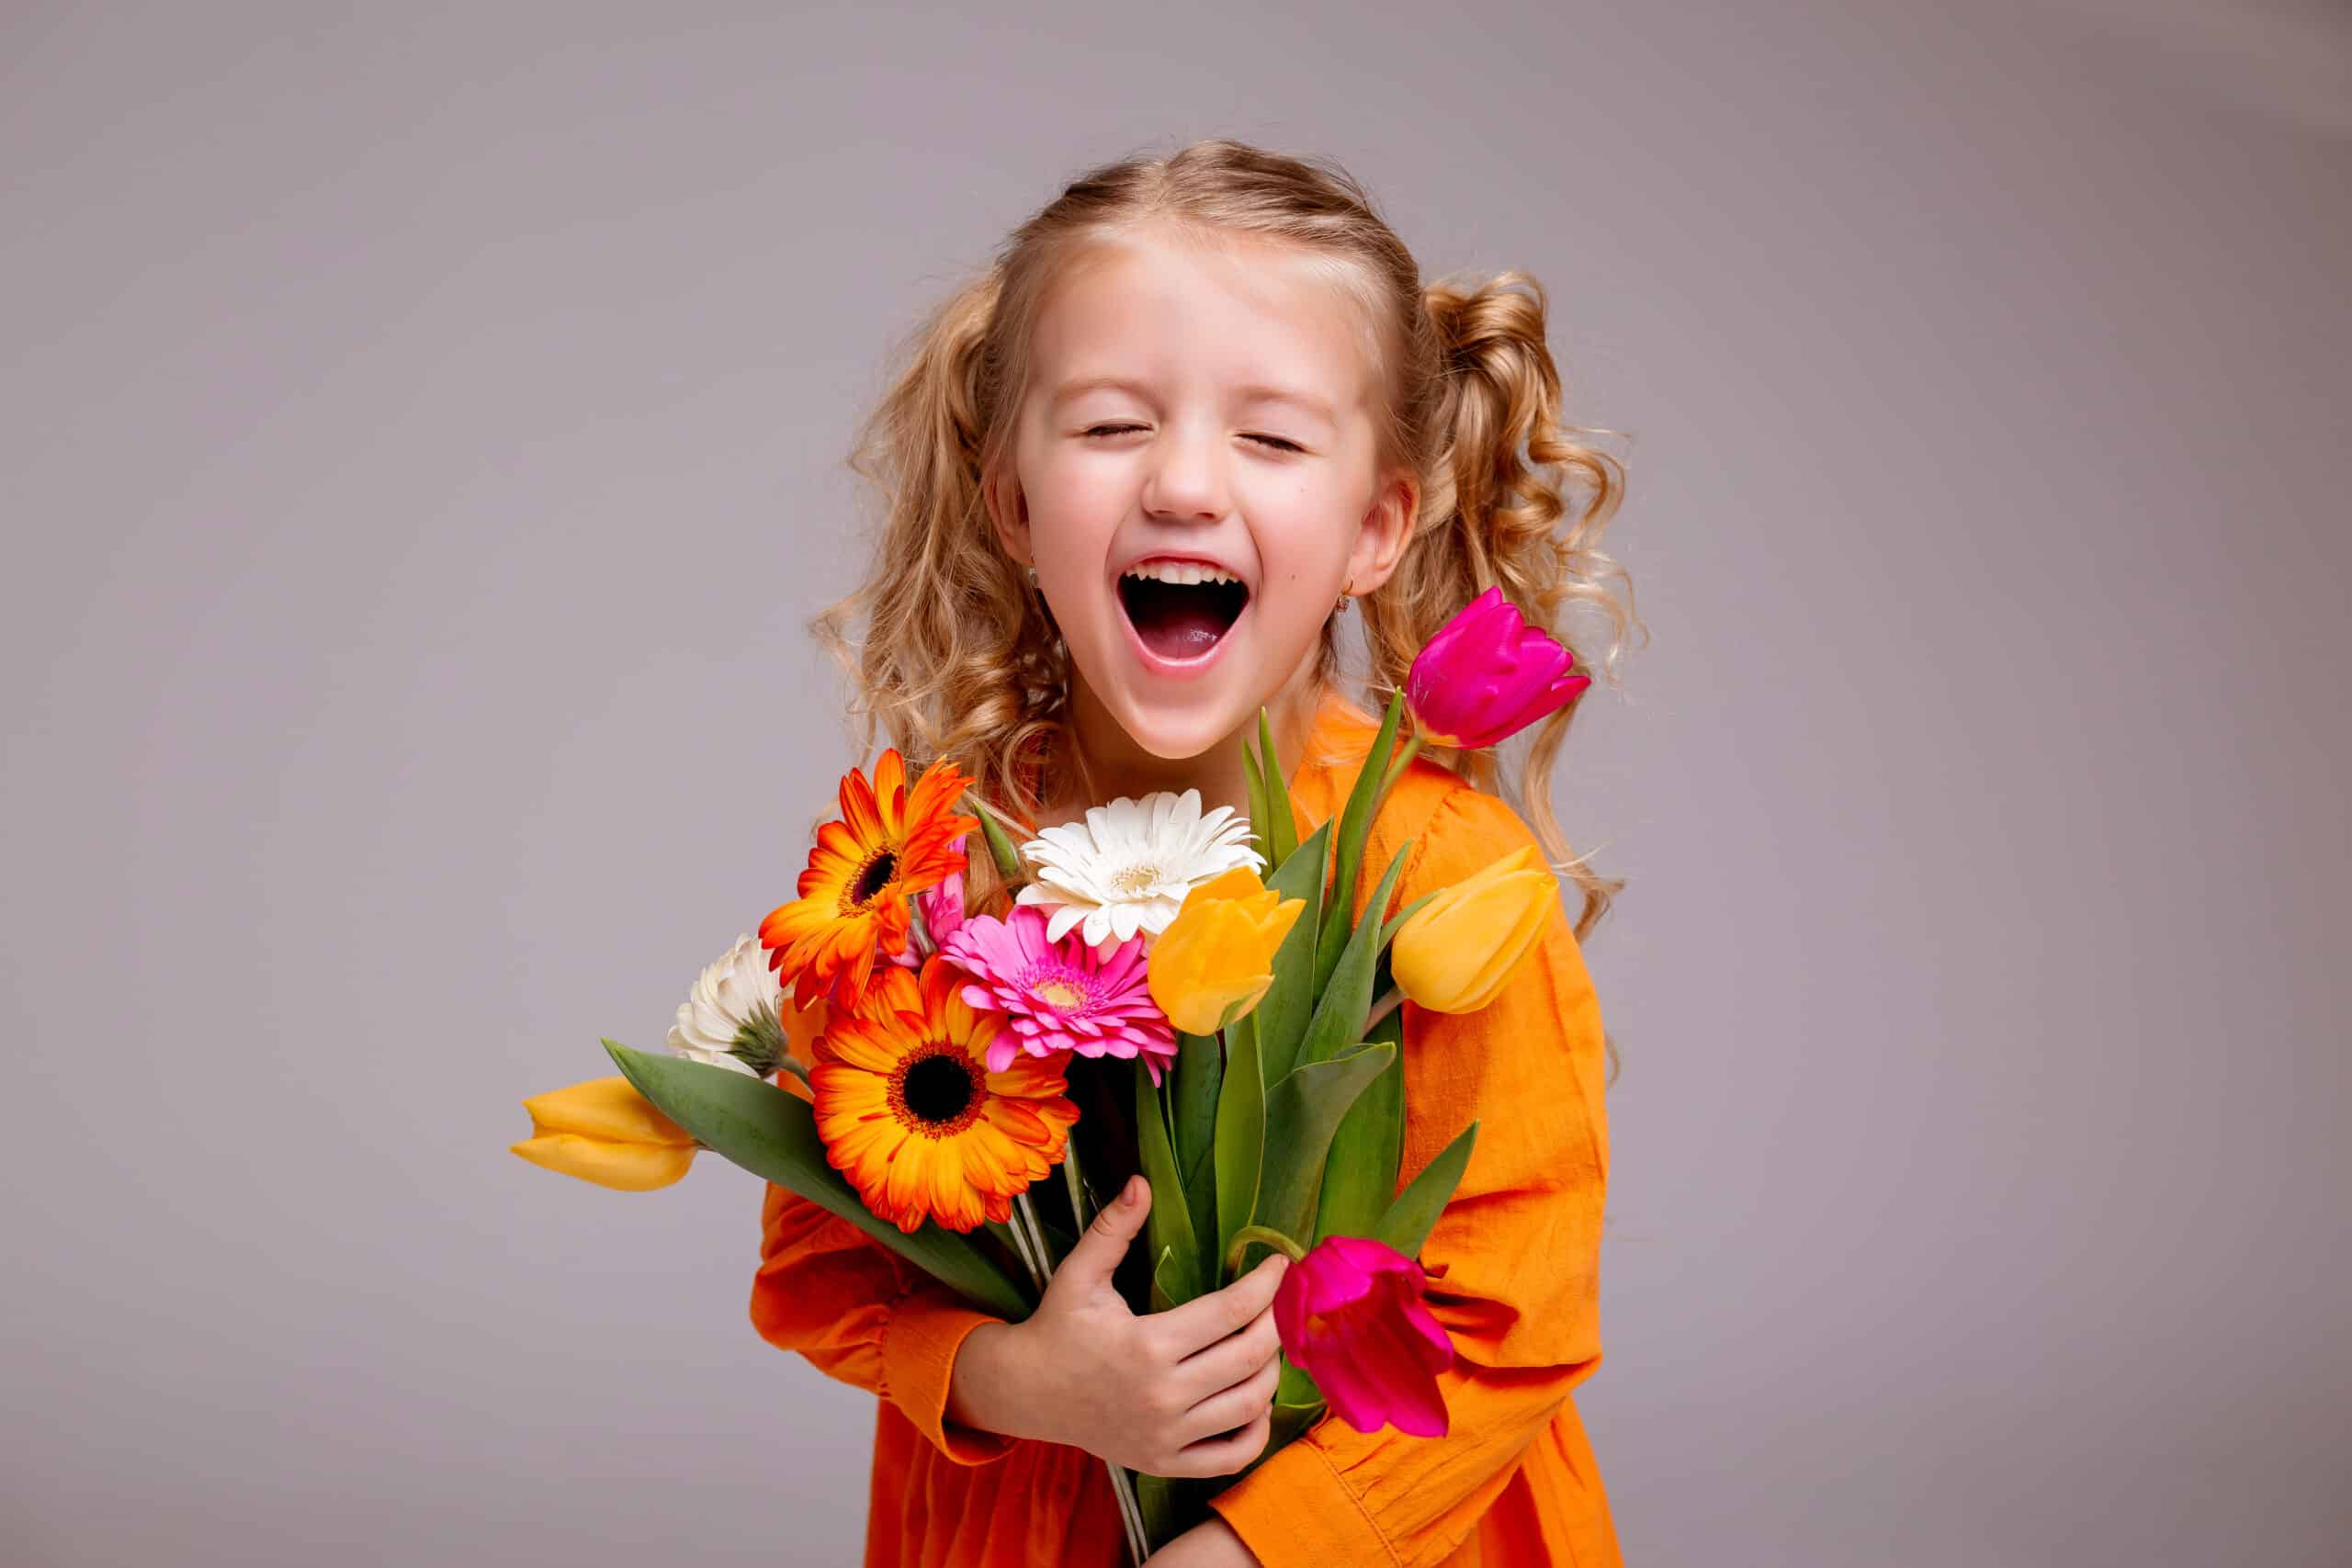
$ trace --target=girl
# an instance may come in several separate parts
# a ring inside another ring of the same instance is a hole
[[[855,677],[868,753],[878,724],[914,765],[946,755],[1034,831],[1114,796],[1198,788],[1204,807],[1244,805],[1240,743],[1267,706],[1303,835],[1337,811],[1376,726],[1341,690],[1340,630],[1359,611],[1373,684],[1392,689],[1438,626],[1491,584],[1544,626],[1575,600],[1611,622],[1610,679],[1634,616],[1623,572],[1596,547],[1623,488],[1616,459],[1568,439],[1539,286],[1514,273],[1472,289],[1423,286],[1416,261],[1343,171],[1221,140],[1089,172],[1012,235],[992,268],[938,310],[864,436],[856,469],[880,484],[888,512],[865,585],[815,623]],[[1516,781],[1530,823],[1495,794],[1490,754],[1425,750],[1383,804],[1364,860],[1374,869],[1412,840],[1393,908],[1534,841],[1583,892],[1574,931],[1561,911],[1498,1001],[1475,1015],[1404,1014],[1407,1178],[1476,1116],[1474,1158],[1425,1246],[1430,1304],[1456,1344],[1443,1438],[1359,1433],[1329,1416],[1215,1497],[1213,1517],[1155,1552],[1152,1564],[1618,1563],[1600,1481],[1570,1393],[1599,1363],[1595,1286],[1608,1148],[1601,1095],[1609,1048],[1579,946],[1618,888],[1572,860],[1549,807],[1550,772],[1574,705],[1535,730]],[[1101,1457],[1164,1475],[1231,1477],[1261,1452],[1277,1366],[1270,1305],[1281,1258],[1173,1312],[1134,1317],[1112,1283],[1153,1197],[1111,1162],[1118,1107],[1087,1087],[1096,1062],[1069,1059],[1087,1172],[1110,1201],[1022,1324],[982,1314],[820,1207],[771,1185],[751,1315],[763,1337],[880,1396],[865,1562],[953,1568],[1124,1562],[1120,1516]],[[967,894],[978,908],[996,892],[986,854],[972,854]],[[1568,526],[1553,468],[1593,494]],[[842,628],[860,611],[868,626],[854,649]]]

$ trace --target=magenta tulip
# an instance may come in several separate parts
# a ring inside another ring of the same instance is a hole
[[[1415,659],[1407,680],[1407,699],[1418,738],[1429,744],[1465,750],[1495,746],[1567,704],[1591,683],[1589,675],[1569,672],[1574,656],[1544,629],[1529,625],[1497,586],[1486,591],[1442,626]]]
[[[1331,1409],[1359,1432],[1371,1433],[1389,1424],[1412,1436],[1442,1436],[1448,1431],[1448,1415],[1435,1375],[1453,1364],[1453,1344],[1423,1302],[1424,1274],[1420,1264],[1382,1243],[1366,1237],[1334,1235],[1326,1237],[1288,1268],[1277,1287],[1272,1305],[1280,1341],[1288,1359],[1312,1377]]]

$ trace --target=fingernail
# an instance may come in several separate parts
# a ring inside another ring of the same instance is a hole
[[[1122,1190],[1120,1200],[1123,1206],[1133,1206],[1141,1200],[1141,1177],[1136,1176],[1129,1178]]]

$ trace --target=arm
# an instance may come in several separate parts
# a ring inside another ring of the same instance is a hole
[[[1525,1450],[1598,1363],[1597,1269],[1608,1145],[1600,1095],[1605,1050],[1597,1000],[1564,909],[1555,909],[1536,948],[1497,1000],[1481,1013],[1445,1017],[1408,1005],[1407,1124],[1401,1176],[1409,1179],[1475,1116],[1481,1128],[1461,1185],[1431,1231],[1420,1257],[1446,1273],[1429,1286],[1428,1304],[1456,1344],[1456,1362],[1438,1379],[1450,1415],[1448,1435],[1424,1439],[1388,1429],[1363,1435],[1329,1415],[1214,1500],[1211,1506],[1263,1564],[1382,1563],[1418,1565],[1445,1561],[1509,1483]],[[1421,864],[1408,870],[1400,899],[1457,880],[1533,837],[1505,803],[1464,786],[1444,795],[1419,838]]]
[[[949,1459],[964,1466],[988,1462],[1008,1451],[1015,1438],[967,1424],[973,1409],[961,1405],[951,1415],[949,1399],[960,1350],[984,1328],[1005,1321],[972,1306],[955,1292],[891,1253],[855,1226],[777,1184],[769,1183],[764,1199],[763,1259],[753,1283],[749,1314],[762,1338],[780,1348],[799,1352],[826,1374],[888,1399]]]

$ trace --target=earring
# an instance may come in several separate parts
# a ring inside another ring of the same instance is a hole
[[[1346,589],[1336,604],[1333,614],[1344,613],[1351,605],[1352,599],[1352,574],[1348,581]]]

